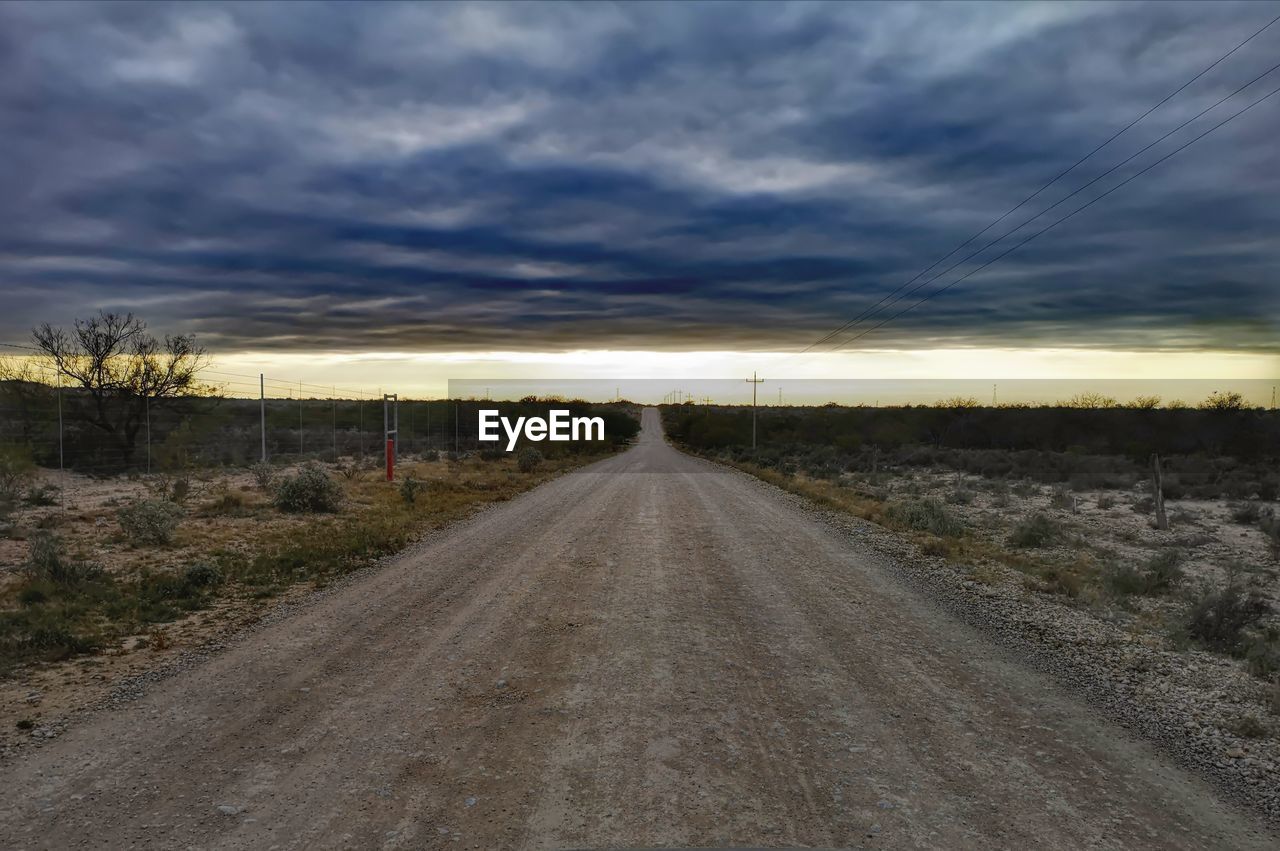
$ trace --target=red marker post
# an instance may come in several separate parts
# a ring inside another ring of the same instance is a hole
[[[394,458],[395,454],[394,445],[394,439],[388,438],[386,441],[386,480],[390,483],[394,478]]]

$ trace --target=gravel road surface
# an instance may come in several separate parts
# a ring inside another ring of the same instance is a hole
[[[1275,848],[1275,838],[1191,776],[903,585],[881,558],[748,476],[679,454],[662,440],[657,412],[647,409],[639,445],[492,509],[413,549],[383,568],[264,625],[206,661],[160,682],[122,709],[94,713],[67,733],[1,767],[0,847],[445,848],[591,848],[625,846],[818,846],[892,848]]]

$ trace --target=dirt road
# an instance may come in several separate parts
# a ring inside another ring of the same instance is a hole
[[[1268,846],[1274,838],[1215,798],[1209,789],[906,589],[876,557],[766,487],[742,475],[682,455],[662,442],[656,412],[647,410],[639,446],[480,515],[383,569],[259,630],[201,665],[162,682],[125,710],[104,712],[4,769],[0,847],[367,847],[538,848],[676,845],[800,845],[908,848],[1247,848]]]

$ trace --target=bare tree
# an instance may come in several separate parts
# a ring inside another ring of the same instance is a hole
[[[1086,409],[1103,409],[1119,407],[1117,400],[1104,394],[1096,392],[1084,392],[1075,395],[1069,399],[1058,402],[1059,407]]]
[[[101,312],[95,318],[75,320],[71,332],[44,324],[33,331],[32,341],[57,372],[84,390],[90,404],[77,413],[85,422],[105,433],[117,446],[125,464],[131,463],[139,431],[145,426],[148,408],[162,406],[181,396],[205,395],[209,390],[198,382],[197,373],[209,362],[205,351],[191,335],[167,335],[161,340],[148,333],[146,323],[131,314]]]

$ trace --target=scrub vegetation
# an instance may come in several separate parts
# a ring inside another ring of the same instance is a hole
[[[612,452],[616,443],[558,444],[544,452],[527,446],[514,453],[459,452],[444,460],[438,452],[401,456],[396,483],[388,483],[378,462],[345,457],[335,464],[318,461],[233,468],[189,468],[178,474],[90,477],[70,472],[42,471],[16,453],[8,455],[0,467],[5,513],[0,553],[11,568],[0,573],[0,675],[33,663],[48,663],[105,650],[169,644],[161,627],[200,612],[211,615],[260,609],[264,602],[297,588],[317,586],[399,550],[425,532],[458,519],[485,504],[508,499],[563,472]],[[21,496],[38,483],[51,498],[26,503]]]
[[[687,405],[665,408],[667,434],[685,449],[737,467],[821,503],[893,529],[914,540],[922,557],[936,557],[980,582],[1020,585],[1035,597],[1093,612],[1172,647],[1198,648],[1240,659],[1255,676],[1280,683],[1280,505],[1280,413],[1243,407],[1238,397],[1217,393],[1197,407],[1117,406],[1113,399],[1075,399],[1054,407],[984,408],[962,399],[937,406],[889,408],[763,408],[758,411],[758,450],[751,450],[751,409]],[[1158,457],[1166,529],[1159,526],[1153,455]]]

